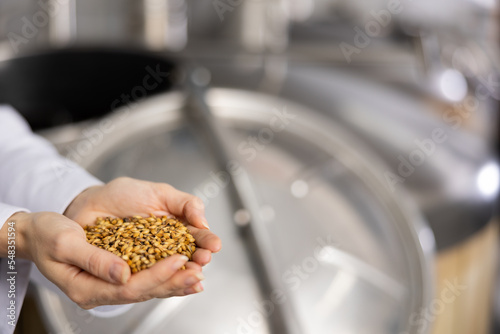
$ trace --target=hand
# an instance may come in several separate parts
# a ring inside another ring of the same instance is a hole
[[[111,253],[91,245],[87,243],[85,233],[81,226],[64,216],[54,213],[16,213],[8,221],[15,221],[16,239],[16,256],[31,260],[35,263],[42,274],[55,284],[75,302],[81,307],[87,309],[102,305],[133,303],[154,298],[164,298],[174,296],[180,296],[199,292],[203,289],[200,282],[203,278],[200,265],[192,262],[186,263],[187,258],[180,255],[174,255],[158,262],[152,267],[131,276],[129,267],[123,260]],[[7,257],[7,230],[8,224],[4,224],[0,234],[0,257]],[[186,270],[178,270],[186,264]]]
[[[92,187],[80,194],[70,205],[65,212],[66,216],[82,225],[93,225],[97,217],[103,216],[122,217],[137,215],[148,216],[152,214],[159,216],[166,215],[173,215],[186,221],[188,228],[195,238],[198,247],[193,256],[193,261],[202,266],[210,262],[212,253],[221,250],[221,242],[219,238],[208,230],[208,225],[205,217],[203,201],[195,196],[182,192],[167,184],[150,182],[126,178],[118,178],[103,186]]]

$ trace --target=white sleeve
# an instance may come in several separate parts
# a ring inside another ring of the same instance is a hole
[[[87,188],[102,183],[74,163],[60,156],[52,145],[44,139],[32,133],[28,125],[21,116],[11,108],[6,106],[0,108],[0,202],[16,206],[24,207],[33,212],[48,211],[63,213],[66,208],[77,195]],[[0,225],[5,221],[0,220]]]
[[[31,268],[31,261],[15,258],[14,264],[8,262],[9,258],[0,258],[0,295],[4,297],[0,299],[0,314],[5,321],[0,322],[0,333],[10,334],[14,332],[15,327],[19,318],[25,294],[28,286]],[[23,211],[28,213],[27,209],[11,206],[0,202],[0,229],[14,213]]]
[[[3,203],[0,203],[0,229],[2,228],[4,223],[15,213],[20,212],[29,212],[29,210],[28,209],[14,206]]]
[[[63,213],[66,208],[77,195],[90,186],[98,185],[102,183],[72,162],[59,156],[55,148],[42,138],[32,133],[28,125],[21,116],[10,107],[0,106],[0,229],[14,213],[22,211],[28,212],[47,211]],[[15,273],[13,273],[7,258],[0,258],[0,305],[2,320],[0,324],[0,333],[8,334],[13,333],[28,285],[31,266],[29,260],[15,259]]]

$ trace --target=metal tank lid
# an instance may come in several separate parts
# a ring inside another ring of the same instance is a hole
[[[315,67],[290,68],[287,79],[284,85],[282,95],[321,111],[351,132],[382,159],[388,168],[382,172],[390,189],[403,188],[413,197],[434,232],[438,249],[448,248],[468,238],[492,220],[498,194],[499,178],[498,163],[485,139],[467,129],[466,122],[487,112],[487,102],[470,97],[461,103],[468,108],[462,113],[452,114],[447,110],[433,109],[426,99],[424,93],[397,91],[367,78],[361,78],[343,71]]]
[[[257,333],[271,333],[274,307],[281,303],[288,303],[297,313],[298,333],[340,332],[365,333],[426,333],[431,326],[414,320],[428,304],[432,295],[432,261],[434,242],[432,233],[413,205],[388,190],[378,172],[384,168],[378,159],[352,136],[329,119],[291,101],[253,92],[225,89],[211,89],[206,98],[226,132],[237,166],[247,178],[248,190],[257,224],[273,242],[268,256],[276,259],[279,287],[272,295],[261,295],[258,281],[247,256],[252,250],[244,247],[238,235],[234,217],[229,209],[229,199],[224,190],[224,171],[217,170],[203,143],[198,141],[184,118],[184,95],[178,91],[141,101],[132,110],[120,109],[110,119],[115,129],[81,161],[94,174],[106,181],[118,176],[127,176],[170,183],[180,189],[200,195],[207,203],[207,216],[212,228],[223,239],[224,249],[206,269],[206,289],[202,294],[178,299],[155,300],[137,304],[120,314],[105,318],[79,309],[67,299],[39,286],[38,291],[45,315],[53,331],[58,332],[69,323],[83,332],[134,333],[162,333],[166,329],[174,333],[239,333],[251,330]],[[58,141],[59,148],[73,150],[78,147],[78,138],[66,139]],[[49,137],[55,141],[69,131],[52,132]],[[97,121],[90,129],[100,129]]]

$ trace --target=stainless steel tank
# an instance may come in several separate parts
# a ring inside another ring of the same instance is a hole
[[[404,188],[416,203],[433,230],[436,239],[438,254],[435,264],[436,302],[440,300],[440,293],[447,290],[447,282],[456,280],[469,287],[461,296],[441,309],[434,318],[434,333],[489,333],[498,256],[498,216],[495,212],[499,183],[499,166],[490,143],[494,132],[496,102],[491,97],[469,93],[459,103],[444,103],[435,99],[438,95],[419,88],[413,75],[419,71],[413,56],[399,63],[396,56],[386,53],[387,61],[394,59],[396,66],[387,66],[375,61],[348,69],[335,68],[328,64],[315,64],[292,61],[277,90],[281,96],[317,110],[344,128],[348,129],[389,167],[381,173],[388,188]],[[217,85],[255,90],[261,89],[261,72],[258,68],[243,64],[229,66],[216,59],[204,61],[214,74],[213,80]],[[399,72],[397,81],[392,80],[391,68]]]
[[[88,0],[84,1],[76,0],[4,0],[0,5],[0,60],[7,59],[11,57],[48,49],[55,49],[71,47],[94,47],[135,48],[140,50],[175,51],[183,49],[187,42],[187,5],[185,0],[128,0],[124,1],[116,0]]]
[[[37,287],[39,302],[50,331],[54,333],[200,333],[271,333],[274,308],[283,303],[295,311],[296,333],[427,333],[432,325],[422,318],[421,311],[427,308],[433,296],[433,234],[412,204],[403,199],[404,190],[389,191],[381,174],[386,169],[378,158],[337,124],[313,110],[287,100],[253,92],[225,89],[213,89],[208,92],[207,101],[224,130],[235,161],[230,170],[247,176],[246,194],[252,199],[252,211],[260,227],[273,244],[268,256],[276,261],[279,286],[272,295],[261,295],[257,277],[260,273],[255,271],[248,260],[248,253],[256,251],[245,247],[237,233],[238,229],[225,190],[225,171],[218,170],[204,143],[199,141],[184,117],[185,96],[178,91],[139,102],[133,110],[121,108],[108,119],[106,131],[100,121],[53,130],[45,135],[63,152],[71,156],[105,181],[123,175],[155,181],[167,182],[183,190],[199,195],[207,203],[207,217],[213,229],[223,239],[224,249],[206,269],[206,291],[196,296],[149,301],[109,312],[104,309],[93,311],[81,310],[67,298],[41,286]]]

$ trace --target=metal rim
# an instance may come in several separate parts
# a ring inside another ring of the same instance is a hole
[[[304,140],[320,146],[347,164],[360,179],[385,203],[386,211],[390,212],[395,222],[411,222],[407,224],[398,223],[394,225],[402,240],[409,240],[405,250],[406,258],[412,260],[411,286],[421,286],[421,294],[416,296],[410,308],[415,313],[422,307],[428,305],[433,295],[433,274],[432,267],[434,252],[433,234],[412,203],[400,200],[405,197],[403,193],[391,193],[386,187],[384,182],[374,170],[384,170],[384,164],[347,132],[329,120],[317,114],[312,110],[285,100],[262,94],[251,92],[228,89],[211,89],[207,97],[208,103],[212,106],[218,118],[240,122],[261,124],[267,120],[269,105],[279,106],[284,105],[295,114],[308,116],[301,118],[301,126],[291,126],[290,131]],[[123,145],[130,141],[134,134],[138,134],[145,129],[149,131],[166,131],[182,122],[182,109],[184,105],[184,95],[180,92],[173,92],[149,99],[141,103],[141,107],[132,112],[125,109],[118,110],[110,119],[116,125],[111,136],[86,157],[83,166],[90,169],[99,164],[100,158],[119,144]],[[57,318],[59,304],[55,303],[53,307],[45,305],[47,321],[52,324],[60,324]],[[43,288],[38,288],[39,298],[50,298]],[[408,320],[408,333],[418,333],[417,328],[412,328]],[[252,112],[235,112],[243,109],[251,110]],[[128,124],[135,124],[133,129],[128,128]],[[323,145],[326,141],[331,145]],[[123,122],[125,114],[127,119]],[[244,106],[240,101],[245,101]]]

